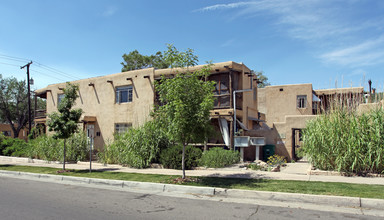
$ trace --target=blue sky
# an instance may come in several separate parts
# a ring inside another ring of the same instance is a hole
[[[229,1],[178,0],[172,1],[144,0],[24,0],[2,0],[0,6],[0,73],[5,77],[14,76],[20,79],[26,79],[25,69],[20,71],[20,67],[32,59],[31,75],[35,82],[34,89],[42,88],[50,84],[116,73],[121,71],[122,55],[136,49],[141,53],[147,55],[166,50],[166,43],[173,43],[180,51],[191,47],[199,57],[200,65],[210,60],[217,62],[229,61],[242,62],[252,69],[264,72],[272,85],[307,83],[312,83],[315,90],[338,87],[367,86],[368,79],[373,80],[373,86],[382,92],[384,85],[384,0],[283,0]]]

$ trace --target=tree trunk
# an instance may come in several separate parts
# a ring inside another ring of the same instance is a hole
[[[66,154],[66,139],[64,139],[64,145],[63,160],[63,170],[65,170],[65,166]]]
[[[20,131],[21,130],[18,130],[12,126],[11,127],[12,131],[13,129],[13,138],[18,138]]]
[[[182,170],[183,172],[182,179],[185,179],[185,150],[186,146],[183,142],[182,160]]]

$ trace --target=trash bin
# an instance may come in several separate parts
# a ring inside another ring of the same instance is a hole
[[[266,161],[267,161],[269,157],[274,155],[275,153],[275,145],[266,145],[264,146],[263,147],[263,160]]]

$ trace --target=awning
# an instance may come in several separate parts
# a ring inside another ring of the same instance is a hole
[[[237,122],[243,130],[248,131],[249,129],[241,122],[237,119],[236,120]]]
[[[248,117],[249,120],[260,122],[264,122],[266,121],[256,118],[252,117]]]
[[[222,135],[225,145],[229,147],[230,143],[230,138],[228,124],[227,120],[223,118],[219,118],[218,121],[219,119],[220,132],[221,130]]]
[[[320,102],[321,101],[314,93],[313,96],[312,101],[315,102]]]
[[[46,99],[47,97],[47,92],[51,92],[52,91],[47,89],[43,88],[45,89],[39,89],[34,91],[35,95],[41,98],[42,98]]]
[[[85,117],[81,120],[84,122],[96,122],[97,121],[96,116],[83,116]]]

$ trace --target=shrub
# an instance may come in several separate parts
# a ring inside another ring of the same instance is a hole
[[[182,170],[182,148],[184,148],[180,145],[175,145],[173,146],[168,148],[162,151],[160,155],[160,162],[165,168]],[[192,169],[192,168],[197,166],[198,162],[202,155],[202,152],[199,148],[191,146],[187,146],[185,150],[185,169]]]
[[[239,162],[240,158],[240,156],[239,152],[230,150],[224,150],[226,149],[215,147],[217,148],[212,148],[208,151],[204,152],[200,160],[200,165],[202,166],[214,168],[219,168],[228,166]]]
[[[309,122],[306,127],[303,133],[303,139],[304,143],[303,148],[304,153],[315,167],[325,170],[335,170],[340,172],[369,173],[384,173],[384,109],[376,109],[360,115],[353,111],[339,109],[327,114],[319,117]]]
[[[3,137],[1,141],[1,148],[0,146],[1,151],[0,154],[6,156],[16,156],[14,157],[28,156],[29,149],[30,147],[28,143],[27,143],[23,140],[18,138],[4,137]]]
[[[1,132],[0,135],[0,155],[4,154],[1,152],[5,149],[6,145],[5,146],[4,141],[6,138]]]
[[[49,161],[63,161],[63,144],[64,144],[62,139],[55,139],[51,136],[46,136],[44,135],[30,141],[31,145],[31,148],[29,152],[29,157],[41,159]],[[70,137],[67,141],[66,148],[66,160],[75,162],[87,160],[89,155],[89,148],[86,136],[84,132],[79,132],[81,133],[76,133]]]
[[[101,152],[98,154],[100,162],[107,163],[117,163],[130,166],[136,168],[142,168],[149,167],[151,162],[157,161],[160,151],[167,146],[168,146],[169,142],[165,135],[159,127],[159,124],[155,121],[149,121],[139,128],[135,128],[129,129],[126,133],[116,136],[114,141],[106,146],[103,152]]]

